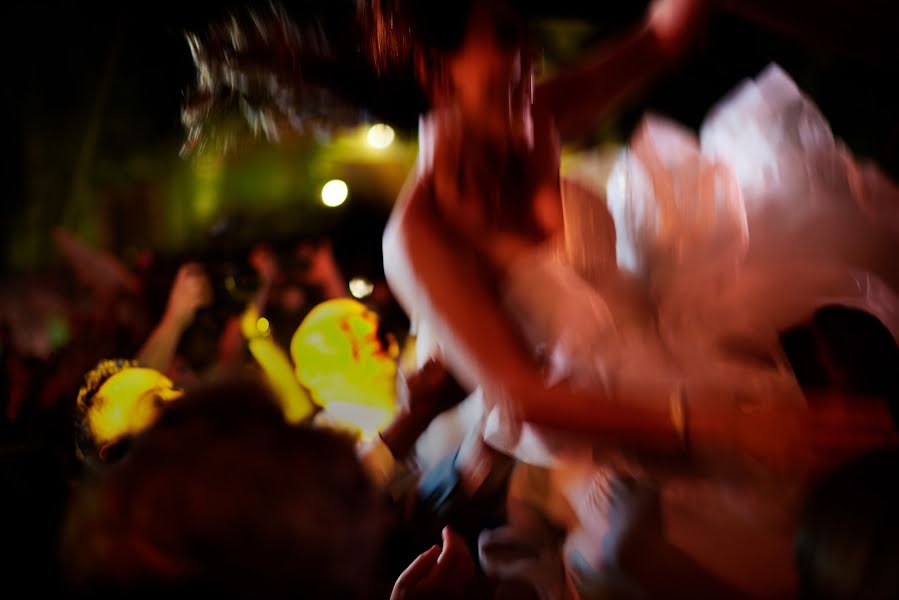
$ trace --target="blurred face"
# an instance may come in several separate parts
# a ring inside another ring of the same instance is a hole
[[[393,345],[386,346],[378,335],[380,324],[377,315],[358,302],[343,299],[325,302],[312,311],[297,331],[291,344],[291,352],[299,381],[311,391],[315,399],[326,411],[331,418],[358,431],[365,437],[372,435],[393,416],[396,406],[396,393],[395,389],[397,348]]]
[[[127,436],[138,434],[147,428],[158,418],[160,410],[165,404],[182,396],[181,390],[175,389],[172,381],[157,371],[144,368],[128,368],[112,376],[98,389],[88,414],[88,420],[93,438],[102,455],[103,449]]]
[[[530,61],[523,56],[522,47],[523,34],[518,17],[504,2],[477,2],[472,12],[467,34],[460,48],[447,59],[447,73],[451,86],[451,92],[466,121],[474,126],[475,131],[494,138],[525,138],[529,128],[531,91],[533,78]]]

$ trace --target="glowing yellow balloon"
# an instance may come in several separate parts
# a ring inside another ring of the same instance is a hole
[[[312,394],[313,398],[328,414],[329,418],[359,431],[364,440],[369,438],[390,421],[396,411],[396,381],[398,348],[395,343],[384,344],[378,334],[380,324],[376,314],[360,303],[349,299],[337,299],[324,302],[311,311],[294,334],[291,344],[291,352],[297,378]]]

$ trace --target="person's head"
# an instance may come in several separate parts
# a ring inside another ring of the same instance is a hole
[[[226,382],[193,392],[168,408],[157,422],[133,443],[127,459],[84,485],[72,505],[62,539],[62,561],[75,590],[88,594],[99,592],[194,592],[240,598],[287,597],[354,599],[368,597],[382,540],[386,514],[380,498],[357,459],[351,440],[332,432],[288,425],[269,391],[254,381]]]
[[[869,599],[873,600],[899,597],[899,520],[899,478],[899,450],[889,449],[866,455],[836,470],[812,490],[800,519],[795,546],[801,598],[829,600]]]
[[[396,383],[398,348],[394,340],[382,337],[379,316],[359,302],[348,299],[334,299],[320,304],[309,313],[296,331],[291,342],[291,353],[297,378],[311,393],[316,403],[325,408],[328,417],[359,432],[365,438],[372,436],[393,417],[396,409]]]
[[[899,520],[895,509],[899,504],[899,487],[896,476],[899,468],[899,449],[885,449],[868,454],[838,468],[811,490],[797,529],[795,549],[801,597],[818,599],[895,598],[899,592],[899,572],[895,568],[899,555]],[[781,343],[809,403],[839,401],[850,405],[862,402],[886,402],[899,427],[899,346],[889,330],[873,315],[860,309],[830,304],[818,309],[808,321],[781,334]]]
[[[520,17],[506,0],[464,0],[457,2],[436,4],[422,0],[398,0],[398,11],[408,20],[415,45],[415,62],[418,78],[434,106],[451,105],[460,110],[465,121],[484,134],[505,138],[518,133],[525,124],[521,121],[528,116],[533,75],[531,61],[525,50],[524,27]]]
[[[119,359],[102,361],[86,375],[76,401],[75,418],[77,451],[79,458],[89,464],[106,464],[114,462],[120,458],[131,439],[151,425],[158,417],[164,405],[182,396],[183,392],[175,387],[172,381],[156,370],[139,367],[135,361]]]
[[[808,321],[781,334],[781,343],[799,383],[811,402],[817,398],[838,396],[855,401],[878,401],[887,403],[895,421],[899,425],[899,346],[891,333],[877,317],[860,309],[838,305],[828,305],[817,310]]]

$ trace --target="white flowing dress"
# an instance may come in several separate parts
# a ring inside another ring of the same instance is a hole
[[[605,396],[625,400],[640,386],[685,391],[686,397],[736,403],[742,410],[765,410],[805,401],[779,344],[779,332],[804,321],[823,304],[842,304],[870,311],[899,338],[899,306],[893,292],[899,282],[899,189],[874,166],[859,163],[835,138],[822,114],[779,67],[771,66],[754,80],[746,81],[710,112],[698,135],[659,116],[646,116],[615,163],[606,185],[606,203],[577,184],[563,184],[565,252],[541,249],[521,258],[507,273],[502,288],[506,305],[539,355],[547,360],[550,380],[566,380],[575,385],[601,387]],[[662,481],[668,539],[727,581],[757,597],[777,597],[790,589],[791,545],[794,509],[802,497],[795,486],[765,476],[752,482]],[[643,468],[601,442],[516,422],[487,390],[467,418],[480,420],[484,440],[528,464],[549,469],[552,486],[567,504],[572,533],[566,551],[593,566],[603,563],[601,539],[608,529],[605,482],[616,473]],[[786,571],[774,573],[774,564],[786,564]],[[526,482],[515,493],[528,496]],[[422,342],[423,353],[434,351]]]

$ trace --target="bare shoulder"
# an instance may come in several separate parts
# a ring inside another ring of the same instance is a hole
[[[416,226],[416,221],[421,221],[423,209],[428,200],[428,192],[429,186],[426,180],[431,174],[423,173],[418,169],[414,169],[407,178],[398,196],[383,234],[383,243],[386,261],[388,249],[392,252],[399,250],[398,244],[402,244],[405,240],[410,229]]]

